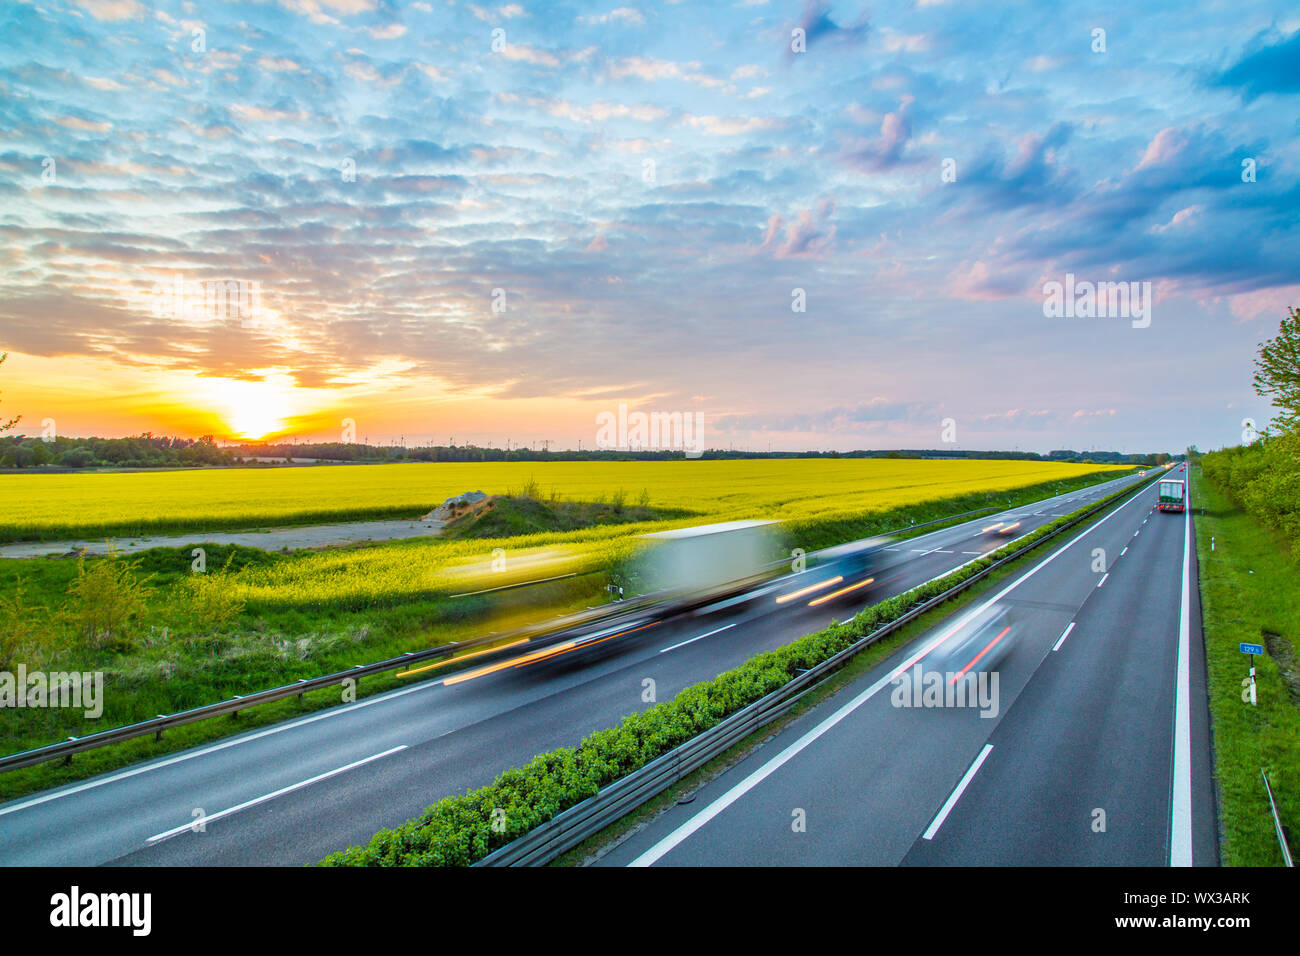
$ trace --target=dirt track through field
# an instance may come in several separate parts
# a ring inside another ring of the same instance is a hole
[[[302,549],[433,536],[440,532],[445,522],[434,520],[399,520],[350,522],[238,532],[214,532],[183,535],[159,535],[113,539],[113,544],[120,552],[131,553],[152,548],[210,544],[233,544],[273,551]],[[24,542],[0,545],[0,558],[28,558],[69,554],[83,549],[90,554],[105,554],[109,549],[108,541],[79,539],[48,542]]]

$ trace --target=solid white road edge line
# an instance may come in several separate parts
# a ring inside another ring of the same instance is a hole
[[[1185,513],[1185,538],[1181,584],[1179,629],[1175,691],[1175,713],[1170,848],[1170,867],[1193,866],[1192,841],[1190,707],[1190,585],[1191,511],[1189,506]]]
[[[1142,496],[1136,495],[1088,528],[977,607],[962,616],[952,627],[945,629],[941,635],[927,643],[921,649],[789,746],[628,864],[632,867],[649,867],[666,855],[786,763],[856,710],[960,629],[970,620],[1001,599],[1087,535],[1121,512]]]
[[[206,815],[182,825],[147,838],[147,843],[154,844],[188,831],[193,831],[195,826],[209,823],[337,775],[403,750],[407,749],[407,745],[400,745],[383,752],[354,762],[262,796],[215,813]]]
[[[979,755],[970,767],[923,835],[923,840],[932,840],[993,748],[993,744],[986,744]]]

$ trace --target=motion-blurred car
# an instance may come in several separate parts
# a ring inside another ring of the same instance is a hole
[[[811,566],[804,573],[790,577],[790,588],[777,598],[779,604],[807,597],[810,606],[817,606],[845,596],[851,593],[858,597],[873,583],[884,559],[884,548],[894,540],[887,537],[876,537],[820,550],[809,556]]]
[[[873,574],[878,569],[882,556],[882,550],[894,540],[887,537],[877,537],[828,548],[815,553],[815,567],[820,571],[841,575],[847,580],[856,580]]]
[[[945,640],[924,658],[922,665],[923,671],[938,671],[954,675],[983,671],[994,671],[1005,661],[1015,643],[1016,629],[1008,607],[1002,604],[993,604],[962,623],[959,630]]]

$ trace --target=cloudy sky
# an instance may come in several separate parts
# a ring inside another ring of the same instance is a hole
[[[1300,11],[1282,2],[1013,3],[893,2],[466,3],[335,0],[147,4],[139,0],[9,0],[0,14],[0,345],[2,409],[32,435],[50,418],[62,434],[178,433],[339,439],[344,418],[369,441],[594,444],[597,414],[619,408],[702,413],[705,444],[784,448],[940,447],[945,418],[959,448],[1175,450],[1237,443],[1243,417],[1271,417],[1249,387],[1254,349],[1300,299]],[[1150,283],[1150,319],[1044,315],[1044,284]]]

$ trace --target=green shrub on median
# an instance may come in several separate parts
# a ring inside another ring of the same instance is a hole
[[[443,798],[403,826],[378,832],[368,844],[330,854],[318,866],[468,866],[595,794],[599,789],[630,773],[783,686],[803,671],[827,660],[881,626],[974,575],[1001,558],[1044,537],[1075,517],[1061,517],[1024,537],[945,576],[867,608],[845,623],[837,623],[775,650],[759,654],[737,668],[683,690],[675,698],[625,718],[617,727],[594,732],[574,748],[563,748],[539,755],[522,767],[504,771],[493,784],[463,794]],[[1104,499],[1107,503],[1133,491],[1132,485]]]

